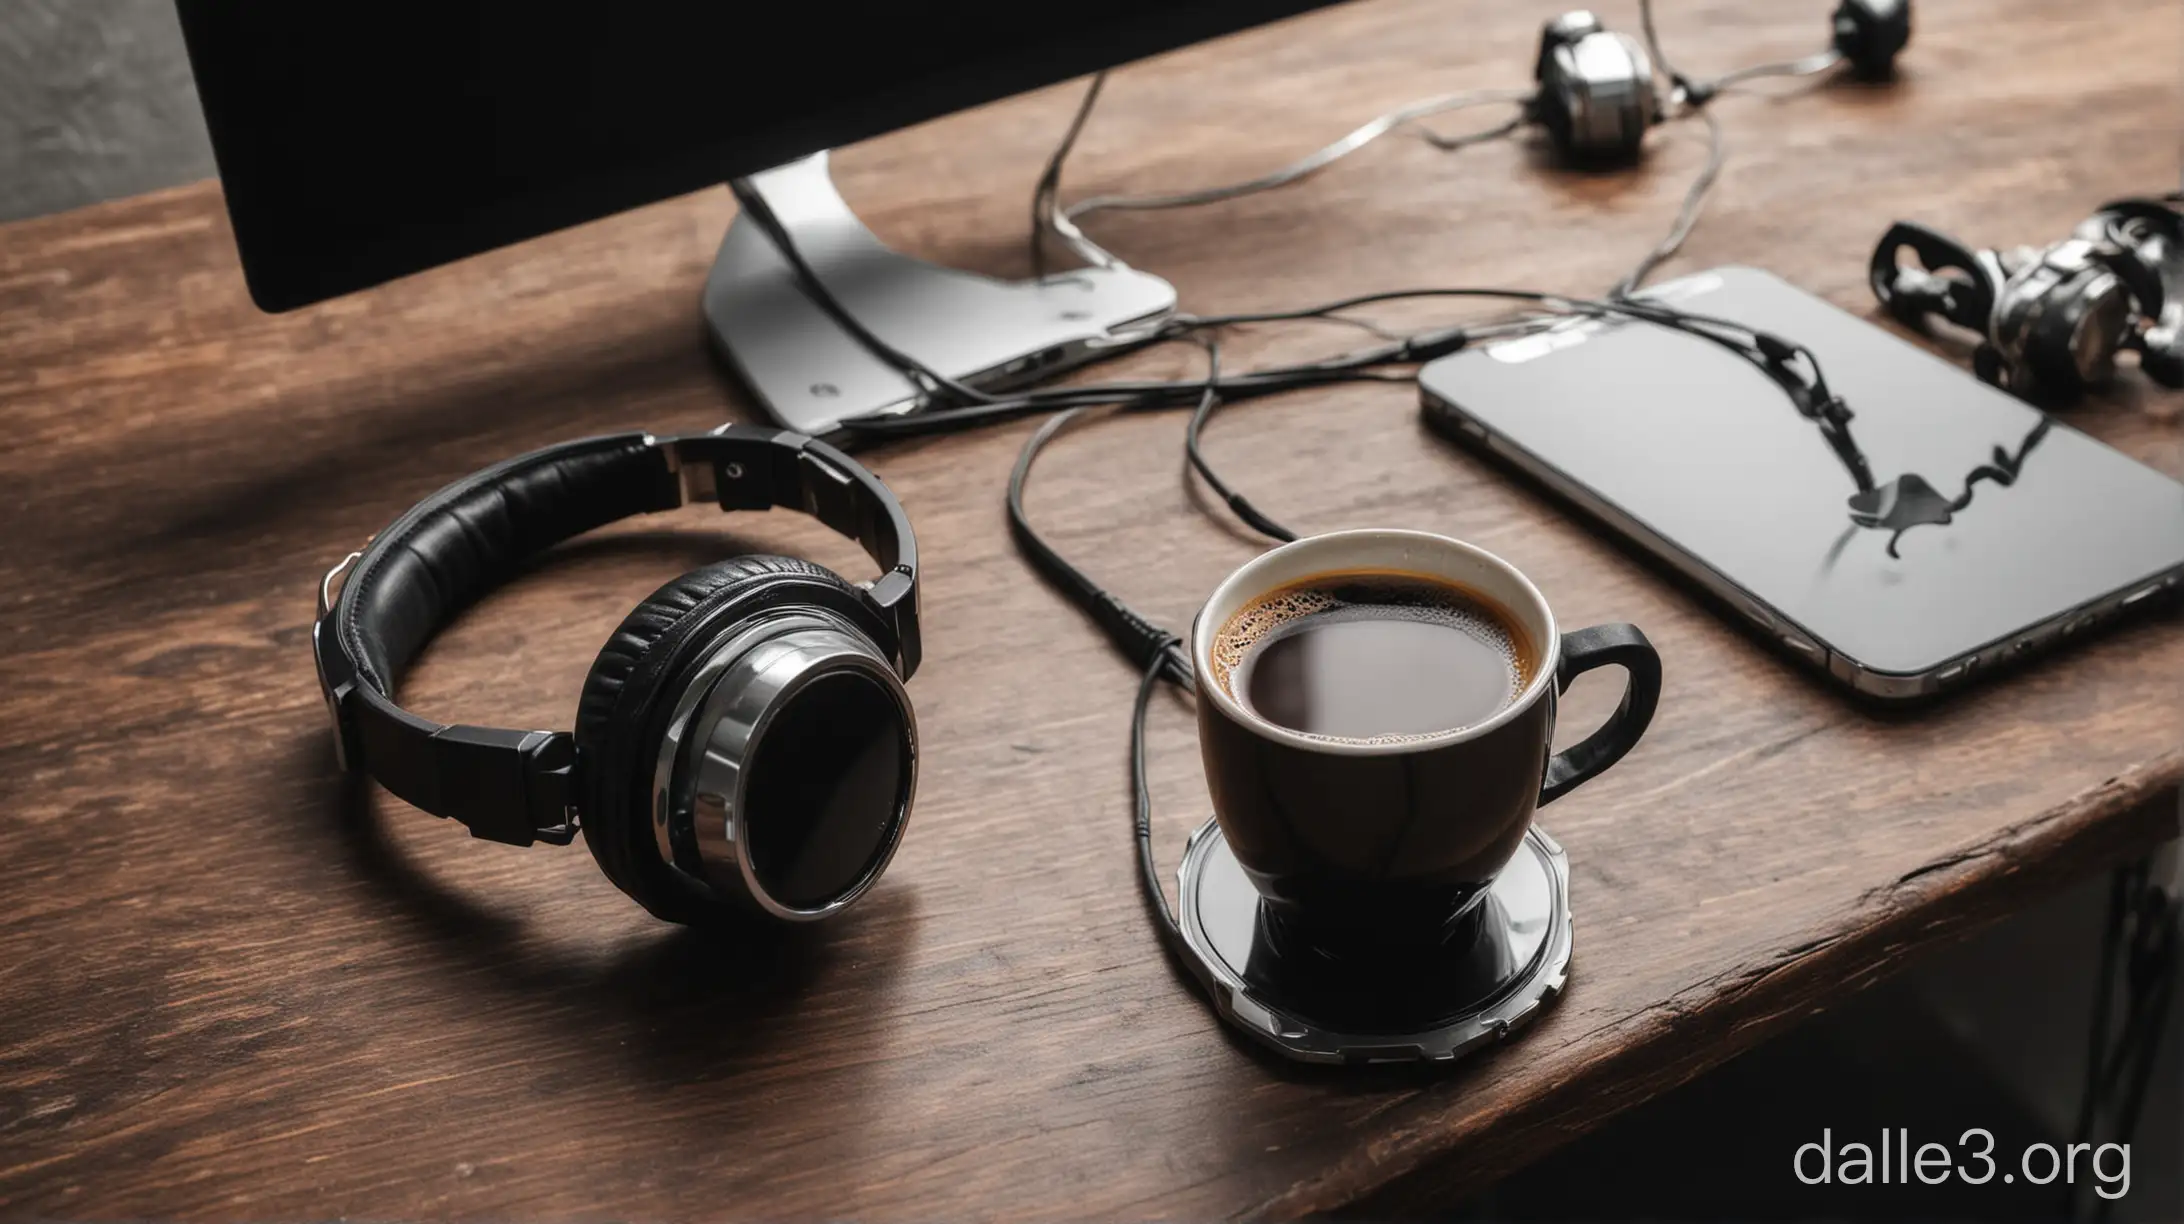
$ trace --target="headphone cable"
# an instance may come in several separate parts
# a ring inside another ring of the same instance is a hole
[[[1486,88],[1453,92],[1406,103],[1376,116],[1336,140],[1269,173],[1239,182],[1177,192],[1135,196],[1116,194],[1092,196],[1060,210],[1055,215],[1067,223],[1097,212],[1116,210],[1161,210],[1205,205],[1277,189],[1313,175],[1397,129],[1438,114],[1490,104],[1528,105],[1536,92],[1530,89]],[[1452,150],[1488,137],[1483,133],[1465,137],[1429,137],[1434,146]],[[1523,121],[1521,113],[1517,119],[1486,131],[1495,134],[1511,131]],[[1056,152],[1065,156],[1074,135]]]
[[[1370,302],[1422,296],[1506,296],[1562,308],[1562,317],[1622,318],[1658,326],[1709,341],[1750,362],[1778,386],[1797,411],[1815,424],[1861,494],[1874,488],[1870,464],[1849,429],[1854,414],[1830,389],[1817,359],[1806,347],[1747,325],[1638,298],[1589,301],[1527,291],[1446,289],[1400,291],[1347,298],[1313,309],[1196,320],[1199,326],[1318,317],[1318,312],[1345,309]],[[1185,434],[1186,461],[1243,522],[1272,539],[1287,542],[1297,535],[1261,510],[1219,476],[1202,450],[1202,429],[1220,401],[1210,394],[1199,403]],[[1548,326],[1557,316],[1537,314],[1458,330],[1466,342]],[[2008,473],[1995,474],[2006,483]],[[1451,343],[1449,352],[1463,346]]]
[[[935,370],[881,338],[844,305],[820,277],[767,200],[747,179],[734,179],[728,184],[743,211],[782,257],[805,295],[868,352],[906,377],[926,401],[937,399],[954,404],[986,404],[995,398]]]
[[[1024,492],[1033,463],[1049,441],[1093,407],[1080,405],[1048,418],[1026,441],[1013,468],[1007,486],[1006,502],[1011,535],[1035,570],[1070,601],[1078,606],[1129,661],[1141,667],[1159,667],[1180,683],[1189,683],[1189,666],[1171,649],[1178,635],[1154,624],[1065,558],[1033,526],[1024,507]]]
[[[1141,894],[1163,944],[1174,962],[1189,970],[1194,964],[1184,945],[1179,922],[1161,884],[1152,841],[1152,799],[1147,764],[1146,735],[1152,694],[1163,679],[1186,691],[1194,691],[1194,679],[1179,636],[1145,618],[1061,555],[1033,526],[1024,507],[1025,486],[1038,455],[1052,439],[1091,409],[1080,405],[1049,417],[1026,441],[1010,474],[1006,498],[1011,534],[1036,571],[1089,616],[1123,654],[1141,667],[1141,675],[1132,708],[1129,755],[1133,837]],[[1204,396],[1211,399],[1218,372],[1217,348],[1208,343],[1209,369]]]
[[[1202,430],[1222,400],[1218,393],[1218,346],[1209,343],[1209,375],[1205,390],[1186,427],[1185,452],[1188,464],[1241,521],[1267,536],[1284,543],[1296,540],[1297,534],[1266,515],[1245,497],[1228,486],[1206,460],[1200,445]]]
[[[1656,269],[1678,252],[1695,227],[1706,197],[1725,166],[1726,150],[1722,127],[1709,108],[1698,105],[1690,108],[1703,122],[1707,131],[1708,150],[1703,167],[1687,189],[1668,233],[1610,292],[1612,298],[1627,298],[1636,292]]]
[[[1640,20],[1646,48],[1654,64],[1689,105],[1700,108],[1721,92],[1750,80],[1768,77],[1817,75],[1844,62],[1845,57],[1839,49],[1832,47],[1797,58],[1764,62],[1733,70],[1703,81],[1690,77],[1673,67],[1662,51],[1655,25],[1652,0],[1639,0]]]
[[[1065,208],[1059,206],[1060,175],[1102,93],[1108,73],[1094,74],[1067,128],[1034,187],[1029,253],[1035,278],[1045,276],[1043,232],[1054,232],[1091,265],[1112,268],[1126,265],[1083,233],[1074,219],[1107,209],[1164,209],[1210,203],[1275,188],[1309,176],[1396,128],[1447,111],[1496,102],[1528,104],[1535,90],[1474,89],[1413,102],[1376,117],[1337,141],[1273,173],[1245,182],[1187,192],[1149,196],[1096,196]],[[993,412],[960,412],[950,427],[962,427],[1039,410],[1028,397],[1009,399],[980,390],[935,369],[880,337],[842,303],[817,273],[771,205],[747,178],[729,182],[742,210],[780,255],[806,296],[867,351],[905,377],[917,391],[924,421],[962,409],[1000,409]],[[1694,227],[1703,202],[1726,162],[1721,126],[1702,106],[1721,84],[1748,76],[1788,70],[1806,60],[1739,70],[1711,85],[1697,86],[1673,71],[1660,53],[1650,0],[1641,0],[1642,25],[1654,60],[1682,92],[1688,112],[1696,109],[1708,126],[1708,157],[1685,196],[1669,233],[1609,294],[1615,299],[1630,296],[1657,267],[1678,252]],[[1507,134],[1526,121],[1524,112],[1495,127],[1451,137],[1420,127],[1426,139],[1440,149],[1454,149]],[[1319,380],[1345,381],[1346,371],[1321,368],[1266,372],[1253,378],[1281,391]],[[1174,336],[1176,319],[1118,346],[1118,352]],[[865,432],[924,433],[924,427],[890,430],[875,423],[880,418],[909,424],[900,413],[890,417],[858,419]],[[1290,317],[1330,317],[1329,307]],[[1408,360],[1391,349],[1388,361]],[[1202,456],[1192,461],[1205,475]],[[1208,324],[1185,321],[1184,328]]]

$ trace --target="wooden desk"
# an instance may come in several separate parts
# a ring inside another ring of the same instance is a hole
[[[1005,536],[999,488],[1028,423],[872,453],[915,516],[929,564],[927,664],[913,687],[928,750],[913,830],[885,881],[855,915],[794,946],[710,943],[651,922],[601,879],[585,851],[494,847],[388,799],[342,804],[306,644],[317,575],[417,497],[487,461],[551,440],[623,427],[695,428],[747,413],[701,348],[694,303],[730,203],[711,191],[290,316],[262,317],[245,301],[216,187],[207,184],[0,229],[0,719],[0,1208],[48,1217],[872,1218],[1285,1216],[1337,1207],[1391,1213],[1476,1185],[1896,968],[1908,955],[2175,833],[2184,641],[2175,618],[2140,624],[1910,720],[1863,715],[1619,552],[1420,428],[1409,388],[1355,387],[1236,409],[1209,436],[1218,459],[1275,514],[1309,529],[1400,523],[1478,540],[1531,572],[1568,621],[1637,620],[1662,648],[1669,685],[1654,730],[1629,761],[1550,813],[1573,862],[1578,940],[1571,993],[1523,1041],[1443,1075],[1313,1073],[1270,1061],[1229,1036],[1161,959],[1134,887],[1123,782],[1129,669],[1022,566]],[[1864,258],[1889,220],[1913,216],[1994,244],[2059,236],[2100,199],[2175,182],[2180,10],[2158,0],[1923,0],[1901,84],[1722,101],[1734,159],[1680,268],[1754,262],[1865,312]],[[1308,185],[1220,208],[1103,222],[1100,236],[1205,310],[1274,306],[1414,282],[1602,288],[1659,235],[1703,150],[1690,126],[1657,133],[1645,167],[1623,176],[1564,173],[1524,142],[1447,155],[1395,138]],[[1521,81],[1545,7],[1374,0],[1122,71],[1071,170],[1072,191],[1140,189],[1242,176],[1392,103],[1437,90]],[[448,718],[564,726],[595,648],[628,606],[673,572],[737,548],[801,549],[850,569],[853,553],[795,520],[686,512],[579,543],[458,623],[406,690],[415,707]],[[1258,543],[1198,512],[1179,475],[1180,418],[1112,420],[1055,447],[1032,509],[1088,567],[1172,625]],[[839,157],[846,194],[901,247],[973,269],[1021,272],[1025,196],[1078,91],[1069,86],[892,136]],[[1665,3],[1664,39],[1697,72],[1803,51],[1822,33],[1826,3]],[[2179,402],[2131,379],[2076,419],[2130,454],[2184,473]],[[1186,706],[1163,699],[1153,727],[1161,852],[1169,865],[1205,809]],[[1229,345],[1239,364],[1353,342],[1340,331],[1256,329]],[[1191,368],[1181,350],[1130,361],[1145,373]],[[1605,682],[1566,721],[1597,713]]]

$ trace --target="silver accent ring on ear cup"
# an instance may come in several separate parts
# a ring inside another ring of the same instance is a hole
[[[897,672],[868,638],[843,619],[813,608],[759,617],[730,636],[701,663],[676,704],[656,757],[650,806],[656,844],[665,862],[705,885],[714,895],[783,922],[809,922],[832,916],[853,903],[879,878],[895,851],[908,820],[915,787],[917,740],[914,712]],[[750,786],[753,766],[765,753],[778,717],[817,681],[844,676],[861,679],[893,707],[901,768],[891,800],[871,818],[880,823],[875,851],[847,885],[818,902],[776,896],[752,854]]]
[[[677,698],[656,755],[647,814],[660,859],[674,867],[694,858],[695,845],[687,842],[680,850],[676,845],[676,803],[688,804],[687,794],[676,800],[676,778],[683,769],[697,723],[698,707],[711,694],[725,672],[744,657],[755,643],[796,629],[840,626],[840,622],[804,608],[763,613],[748,620],[715,646],[691,674]]]

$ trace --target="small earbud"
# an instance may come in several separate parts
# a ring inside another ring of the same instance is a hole
[[[1890,79],[1894,73],[1894,57],[1907,46],[1911,32],[1910,0],[1843,0],[1833,14],[1833,45],[1851,67],[1853,75],[1862,80],[1879,81]]]
[[[1534,76],[1539,84],[1532,111],[1566,158],[1585,163],[1625,162],[1635,158],[1647,129],[1656,121],[1660,108],[1651,60],[1636,38],[1606,30],[1594,13],[1580,9],[1562,14],[1544,25]]]

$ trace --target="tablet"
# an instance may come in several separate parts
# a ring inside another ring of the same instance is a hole
[[[2083,635],[2111,615],[2176,594],[2184,580],[2184,486],[1974,377],[1968,372],[1761,270],[1729,266],[1660,285],[1644,296],[1766,330],[1808,347],[1854,416],[1850,428],[1878,483],[1918,474],[1945,518],[1896,532],[1864,526],[1850,515],[1854,480],[1820,433],[1756,365],[1704,339],[1638,321],[1579,319],[1458,353],[1427,365],[1419,375],[1425,415],[1436,430],[1530,476],[1578,510],[1689,578],[1791,655],[1871,698],[1928,697],[2041,648]]]

